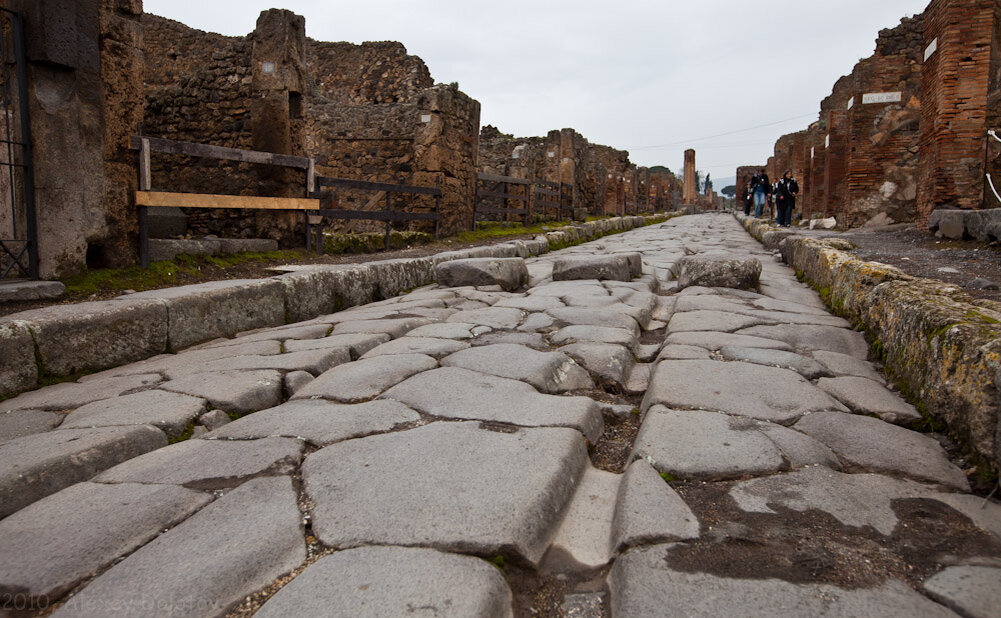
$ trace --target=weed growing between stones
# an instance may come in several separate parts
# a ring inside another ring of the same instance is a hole
[[[173,436],[168,435],[168,445],[185,441],[191,438],[194,432],[196,422],[192,419],[180,434]]]

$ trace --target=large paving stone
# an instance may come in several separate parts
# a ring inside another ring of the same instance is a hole
[[[625,346],[613,344],[590,342],[583,342],[567,345],[562,347],[558,350],[568,355],[582,365],[601,382],[608,384],[625,385],[632,370],[636,363],[634,356]]]
[[[639,343],[636,332],[632,330],[602,326],[580,325],[572,325],[561,328],[549,338],[553,344],[564,345],[582,342],[600,343],[624,346],[634,352],[638,351]]]
[[[423,413],[446,418],[484,420],[529,427],[546,426],[570,427],[580,432],[593,444],[601,436],[603,422],[598,404],[588,397],[566,397],[542,394],[524,382],[485,374],[457,367],[444,367],[416,375],[386,391],[380,398],[397,400]]]
[[[557,297],[541,295],[527,295],[523,296],[515,296],[500,300],[493,306],[500,307],[516,308],[529,312],[540,312],[549,309],[561,308],[567,305]]]
[[[695,539],[699,537],[700,529],[699,521],[682,499],[665,481],[656,470],[645,461],[637,460],[628,467],[620,482],[612,528],[612,550],[616,552],[622,551],[628,547],[666,541]]]
[[[246,413],[275,406],[281,401],[283,392],[283,382],[281,374],[274,370],[248,370],[244,371],[222,371],[189,375],[158,385],[163,390],[205,398],[213,407],[232,412]]]
[[[578,280],[606,280],[631,281],[633,274],[628,258],[624,255],[600,255],[560,256],[553,260],[553,266],[552,277],[553,281]]]
[[[380,344],[390,340],[390,335],[383,333],[359,333],[355,334],[348,334],[334,335],[319,339],[301,340],[287,340],[284,344],[285,352],[293,352],[307,350],[335,348],[342,347],[348,349],[352,358],[356,359]]]
[[[275,279],[217,281],[136,293],[128,296],[129,301],[150,299],[158,301],[166,308],[169,327],[169,342],[172,349],[177,350],[218,337],[227,336],[257,328],[282,325],[285,320],[284,284]]]
[[[129,483],[117,485],[84,482],[73,485],[41,500],[0,521],[0,542],[3,558],[0,562],[0,595],[27,594],[35,603],[47,605],[84,579],[154,538],[164,530],[183,520],[212,500],[211,495],[178,487]]]
[[[369,358],[382,355],[393,354],[424,354],[436,358],[440,358],[469,347],[469,343],[460,340],[412,336],[408,335],[382,344],[365,353],[361,358]]]
[[[678,410],[699,409],[750,417],[782,424],[787,424],[810,412],[822,410],[846,410],[842,405],[798,374],[789,370],[746,363],[694,360],[660,361],[655,370],[649,388],[642,402],[643,412],[657,403]]]
[[[611,538],[612,523],[621,476],[589,466],[585,471],[547,552],[542,569],[546,571],[558,571],[564,573],[594,570],[604,566],[611,560],[613,553]]]
[[[442,286],[450,287],[473,286],[491,286],[496,285],[507,291],[513,291],[522,287],[528,282],[529,276],[525,261],[521,258],[468,258],[439,263],[435,266],[434,273],[435,280]]]
[[[162,378],[157,374],[137,374],[128,376],[73,383],[60,383],[25,393],[0,403],[0,410],[71,410],[96,401],[115,397],[129,391],[160,382]]]
[[[173,436],[180,435],[191,422],[206,409],[205,401],[201,398],[160,390],[148,390],[115,398],[98,401],[83,406],[70,413],[61,424],[60,429],[115,426],[124,425],[153,425]]]
[[[125,616],[224,615],[228,609],[248,595],[270,584],[278,577],[298,567],[306,558],[301,519],[292,482],[288,477],[270,477],[248,481],[137,551],[104,573],[67,601],[54,616]]]
[[[475,338],[492,331],[492,328],[471,323],[449,322],[443,323],[429,324],[413,330],[408,335],[414,337],[422,337],[463,340]]]
[[[307,323],[305,324],[293,324],[272,328],[257,329],[250,331],[238,333],[231,341],[235,344],[257,341],[284,341],[290,339],[297,339],[302,340],[324,338],[333,329],[330,325],[323,323]]]
[[[64,419],[64,415],[56,412],[37,410],[13,410],[11,411],[0,411],[0,442],[6,441],[25,436],[49,431],[59,425]]]
[[[550,309],[545,312],[557,320],[555,321],[559,327],[576,325],[615,328],[626,330],[635,336],[639,335],[639,323],[631,316],[602,309],[569,307],[554,309]]]
[[[20,322],[0,323],[0,396],[6,395],[23,391],[35,386],[38,376],[38,369],[35,357],[35,345],[28,327]]]
[[[104,470],[119,463],[166,445],[168,441],[163,433],[150,425],[133,427],[116,427],[89,429],[64,429],[22,437],[0,444],[0,519],[42,498],[78,482],[87,480]]]
[[[340,322],[334,328],[332,335],[351,334],[371,334],[382,333],[387,334],[392,338],[399,337],[418,327],[428,324],[432,321],[423,317],[406,317],[391,319],[365,319]]]
[[[668,345],[678,345],[700,347],[709,350],[719,350],[725,346],[733,346],[790,351],[793,349],[789,344],[771,339],[746,335],[717,332],[680,332],[669,334],[665,342]]]
[[[882,384],[886,383],[885,377],[868,362],[848,355],[821,350],[812,351],[813,358],[825,365],[833,376],[837,377],[854,376],[867,378]]]
[[[401,403],[387,399],[356,404],[338,404],[323,400],[306,400],[290,401],[282,405],[245,416],[207,434],[205,438],[252,440],[269,437],[286,437],[299,438],[318,446],[325,446],[335,442],[391,430],[398,425],[420,421],[419,414]]]
[[[323,557],[278,592],[254,615],[260,618],[294,616],[301,618],[337,616],[364,618],[377,618],[424,613],[425,608],[432,616],[461,618],[472,616],[488,618],[506,618],[511,616],[511,592],[501,572],[490,564],[478,558],[445,553],[430,549],[397,547],[364,547],[347,550]]]
[[[870,471],[898,474],[912,478],[941,484],[961,490],[968,490],[969,486],[965,476],[960,469],[950,462],[941,445],[931,437],[869,417],[833,412],[820,412],[804,417],[795,425],[795,429],[807,434],[829,446],[846,464]]]
[[[675,312],[668,325],[669,332],[704,331],[732,332],[755,325],[765,324],[769,321],[750,316],[720,311],[702,310]]]
[[[922,418],[914,407],[879,383],[863,377],[841,377],[837,378],[823,378],[818,381],[817,386],[840,401],[855,413],[865,415],[874,415],[888,422],[897,423],[906,423]]]
[[[868,345],[861,333],[848,329],[828,326],[808,325],[775,325],[773,326],[755,326],[740,330],[737,334],[756,336],[785,342],[797,349],[808,353],[817,350],[826,350],[849,355],[862,360],[866,359],[868,355]]]
[[[756,287],[762,271],[762,264],[756,259],[733,259],[721,256],[706,256],[687,256],[679,259],[675,266],[675,271],[679,289],[683,289],[691,286],[722,287],[748,290]]]
[[[537,565],[573,493],[573,489],[588,464],[585,442],[577,432],[563,428],[520,428],[513,432],[482,429],[478,423],[434,423],[411,430],[351,440],[329,446],[307,457],[302,468],[306,491],[314,501],[313,530],[322,542],[338,549],[370,544],[420,546],[465,553],[517,556]]]
[[[232,339],[224,339],[191,348],[176,354],[165,354],[152,357],[146,360],[82,377],[78,382],[82,383],[114,377],[143,374],[165,373],[183,367],[197,367],[207,363],[222,359],[227,359],[250,355],[255,356],[281,354],[282,344],[278,341],[262,341],[239,343]]]
[[[542,333],[530,332],[493,331],[482,335],[472,340],[471,344],[475,346],[485,346],[499,344],[512,344],[522,346],[541,351],[549,351],[550,347]],[[539,316],[545,314],[531,314],[529,319],[533,316]]]
[[[167,308],[158,301],[131,298],[127,300],[103,301],[51,306],[6,316],[4,322],[19,322],[30,329],[33,335],[41,367],[49,374],[63,376],[80,372],[100,370],[122,364],[140,360],[168,350],[168,330]]]
[[[731,579],[704,573],[689,573],[672,569],[668,560],[672,545],[659,545],[629,551],[618,559],[609,576],[612,615],[640,618],[665,616],[665,608],[670,608],[670,615],[693,617],[741,616],[777,616],[795,618],[806,616],[848,617],[853,616],[890,616],[955,617],[950,611],[926,598],[899,581],[891,580],[876,588],[848,590],[825,584],[795,584],[776,579]]]
[[[476,309],[464,310],[453,314],[447,318],[448,322],[470,323],[500,330],[511,330],[517,328],[525,318],[525,314],[522,310],[511,307],[484,307]]]
[[[197,365],[178,365],[165,371],[165,376],[171,380],[177,380],[189,375],[248,370],[273,370],[282,372],[297,371],[305,371],[315,376],[320,374],[333,367],[351,361],[349,349],[342,347],[335,347],[261,356],[246,355],[215,360]]]
[[[594,384],[586,370],[575,363],[571,357],[559,352],[539,352],[524,345],[502,344],[480,346],[456,352],[442,359],[440,364],[444,367],[459,367],[482,373],[519,380],[530,384],[542,392],[549,393],[558,393],[575,390],[594,388]]]
[[[930,597],[952,609],[962,616],[973,618],[989,618],[996,617],[1001,606],[1001,568],[982,566],[964,566],[950,566],[923,582],[923,587]]]
[[[436,368],[439,364],[434,358],[421,354],[400,354],[373,357],[338,366],[321,375],[294,395],[292,399],[327,399],[344,402],[354,402],[372,399],[389,388],[416,374]]]
[[[719,351],[725,360],[748,362],[761,365],[791,369],[809,380],[832,375],[825,366],[810,358],[786,351],[736,346],[723,346]]]
[[[688,345],[683,345],[669,344],[662,347],[659,351],[656,358],[657,361],[664,360],[707,360],[711,358],[710,351],[706,348]]]
[[[191,489],[214,490],[234,487],[253,477],[289,474],[299,463],[302,456],[303,442],[290,438],[277,437],[246,441],[229,441],[189,439],[132,459],[107,470],[95,478],[95,482],[165,484],[182,485]]]

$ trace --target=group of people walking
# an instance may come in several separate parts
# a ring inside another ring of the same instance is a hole
[[[776,217],[778,226],[787,227],[791,226],[791,216],[799,190],[798,182],[792,177],[792,172],[787,170],[778,182],[771,184],[767,172],[763,169],[754,174],[751,180],[746,184],[743,197],[744,203],[744,215],[750,215],[750,210],[753,204],[755,218],[761,218],[766,206],[770,208],[773,198],[777,211]]]

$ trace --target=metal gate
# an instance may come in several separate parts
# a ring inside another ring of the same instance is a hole
[[[0,279],[14,277],[38,279],[38,249],[27,95],[27,76],[24,37],[24,23],[22,15],[0,7],[0,60],[2,64],[0,68]]]

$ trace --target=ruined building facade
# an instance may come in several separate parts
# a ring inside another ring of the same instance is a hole
[[[791,170],[802,186],[798,204],[804,217],[835,216],[841,225],[852,228],[870,222],[915,222],[926,227],[931,211],[941,208],[993,208],[1001,205],[985,183],[985,174],[1001,166],[1001,142],[992,147],[987,129],[1001,128],[1001,88],[1000,3],[994,0],[933,0],[922,14],[903,19],[899,26],[879,32],[874,55],[857,63],[850,75],[840,78],[821,105],[819,119],[805,130],[779,137],[767,167],[771,175]]]

